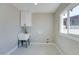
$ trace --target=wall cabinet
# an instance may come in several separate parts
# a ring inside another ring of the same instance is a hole
[[[32,16],[32,13],[30,12],[21,11],[21,26],[25,26],[23,25],[26,24],[26,26],[32,26],[32,18],[31,20]]]

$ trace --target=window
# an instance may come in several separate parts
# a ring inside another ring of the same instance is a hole
[[[66,33],[71,34],[75,34],[79,35],[79,5],[78,5],[74,7],[68,10],[68,11],[61,14],[61,25],[60,29],[61,33],[63,33],[68,34]]]
[[[74,34],[78,34],[79,36],[79,5],[78,5],[70,10],[69,11],[70,23],[70,28],[69,33]]]

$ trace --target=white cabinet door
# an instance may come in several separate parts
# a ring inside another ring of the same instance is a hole
[[[33,15],[29,12],[26,12],[22,11],[21,14],[21,26],[25,26],[23,25],[26,24],[26,26],[32,26],[32,24],[31,17],[32,19],[31,15]]]

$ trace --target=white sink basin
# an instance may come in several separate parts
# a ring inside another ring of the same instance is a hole
[[[19,33],[18,35],[18,39],[21,40],[28,40],[30,35],[29,33],[25,34],[26,33]]]

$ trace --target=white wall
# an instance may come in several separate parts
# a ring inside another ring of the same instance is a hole
[[[53,20],[53,14],[51,13],[33,13],[32,16],[32,23],[31,34],[32,32],[31,41],[33,43],[46,43],[46,39],[49,39],[49,43],[54,42],[53,39],[53,22],[54,18]]]
[[[75,37],[75,40],[73,40],[73,37],[72,39],[70,35],[63,35],[65,34],[60,35],[59,32],[59,25],[60,15],[63,10],[68,6],[70,5],[66,3],[62,4],[61,4],[57,10],[55,16],[56,16],[55,23],[55,28],[54,26],[55,29],[54,30],[56,38],[56,40],[55,40],[57,45],[59,46],[64,53],[65,54],[79,54],[79,42],[78,41],[74,41],[77,39]],[[59,35],[58,36],[58,34],[59,34]]]
[[[6,53],[15,47],[17,43],[17,34],[20,28],[19,26],[20,24],[19,25],[20,21],[19,22],[20,18],[19,20],[20,16],[19,18],[20,14],[17,9],[10,4],[2,4],[4,3],[0,4],[0,54],[5,54]]]

